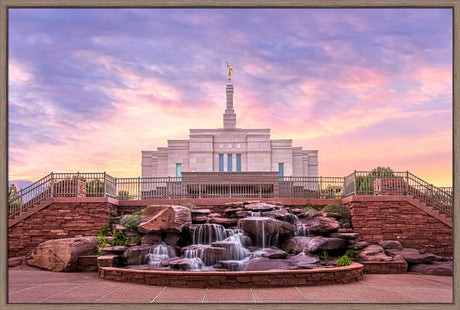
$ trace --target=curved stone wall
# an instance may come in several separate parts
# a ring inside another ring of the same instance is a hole
[[[266,287],[300,286],[342,284],[362,280],[363,276],[363,265],[354,262],[352,265],[344,267],[322,268],[299,270],[279,270],[255,271],[202,272],[186,271],[168,271],[138,270],[110,267],[105,267],[99,268],[99,277],[122,282],[128,282],[160,286],[165,286],[195,288],[204,288],[208,287],[217,288],[243,288]]]

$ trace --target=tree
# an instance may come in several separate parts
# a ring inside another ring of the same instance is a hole
[[[9,207],[13,209],[16,207],[20,207],[21,203],[18,199],[18,194],[17,196],[18,191],[16,185],[12,184],[8,189],[8,203]]]
[[[15,184],[11,184],[11,185],[8,189],[8,200],[12,199],[16,195],[18,191],[16,186]]]
[[[378,166],[372,170],[368,176],[377,177],[384,176],[382,177],[387,177],[394,176],[394,171],[389,167],[384,167]]]
[[[86,183],[86,197],[103,197],[104,195],[104,188],[105,190],[104,182],[99,180],[100,179],[97,179]]]
[[[385,167],[379,166],[371,170],[371,172],[364,177],[360,176],[356,178],[356,188],[359,193],[366,195],[373,195],[374,193],[374,180],[380,177],[393,177],[394,175],[394,171],[389,167]]]

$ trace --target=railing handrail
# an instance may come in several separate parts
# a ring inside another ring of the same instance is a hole
[[[276,193],[281,198],[304,198],[306,194],[312,195],[316,198],[339,198],[354,195],[374,194],[374,181],[390,178],[399,179],[397,192],[411,195],[417,198],[443,213],[452,216],[452,208],[453,194],[444,188],[437,187],[408,172],[393,172],[390,176],[379,174],[375,175],[373,171],[355,171],[351,174],[343,177],[301,176],[267,176],[239,173],[227,173],[221,182],[216,182],[215,176],[205,175],[170,177],[118,178],[110,176],[106,172],[90,173],[51,173],[37,181],[18,191],[9,200],[9,207],[16,200],[15,209],[9,212],[10,216],[23,212],[32,206],[49,197],[109,197],[121,199],[150,199],[159,197],[166,198],[191,198],[195,195],[200,198],[209,197],[218,197],[224,193],[230,197],[273,197]],[[372,182],[366,180],[364,186],[372,186],[372,190],[363,191],[358,186],[357,182],[365,178],[370,178]],[[72,182],[61,183],[65,180],[86,180],[85,185]]]

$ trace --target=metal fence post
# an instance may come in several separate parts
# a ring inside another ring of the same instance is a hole
[[[114,178],[114,186],[113,184],[114,190],[114,197],[112,198],[117,198],[117,197],[116,193],[117,195],[118,186],[117,182],[117,178]]]
[[[140,177],[138,177],[138,187],[137,185],[138,189],[138,195],[136,196],[140,197],[141,195],[141,184]]]
[[[107,197],[107,187],[106,176],[106,172],[104,172],[103,180],[104,184],[104,196],[102,197]]]
[[[355,195],[356,197],[357,193],[357,182],[356,169],[354,172],[354,182],[353,191],[353,195]]]
[[[434,187],[432,183],[431,186],[431,204],[434,205]]]
[[[51,185],[50,190],[51,192],[50,195],[52,199],[54,196],[54,174],[55,173],[51,172]]]
[[[77,172],[77,183],[76,181],[77,185],[77,198],[79,197],[80,193],[80,186],[79,182],[80,178],[80,174],[81,173]]]
[[[406,171],[406,178],[405,191],[405,195],[408,196],[409,194],[409,171]]]
[[[320,176],[320,182],[319,186],[320,184],[319,189],[319,197],[321,200],[322,196],[322,176]]]
[[[232,198],[232,191],[231,187],[232,181],[230,178],[229,185],[229,197]]]
[[[172,177],[168,176],[167,191],[168,200],[169,199],[171,199],[170,186],[171,186],[170,182],[171,184],[171,178]]]

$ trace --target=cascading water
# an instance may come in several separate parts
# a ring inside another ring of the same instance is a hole
[[[310,233],[309,229],[305,227],[305,226],[296,215],[293,214],[296,229],[295,233],[295,237],[310,237]]]
[[[175,253],[174,249],[172,247],[168,247],[165,243],[161,243],[153,248],[150,252],[150,253],[146,254],[147,261],[149,265],[158,265],[164,260],[176,256]]]
[[[226,232],[225,228],[221,225],[215,224],[201,224],[194,231],[192,240],[194,245],[210,245],[214,242],[223,240],[226,236]]]
[[[227,260],[241,260],[245,258],[249,255],[249,250],[248,250],[244,247],[242,243],[242,239],[245,235],[243,233],[239,232],[225,239],[224,241],[232,245],[228,247],[226,252],[227,254]]]
[[[184,258],[187,258],[189,261],[192,270],[197,270],[201,269],[204,264],[203,260],[199,257],[200,251],[197,249],[187,249],[184,253]]]

